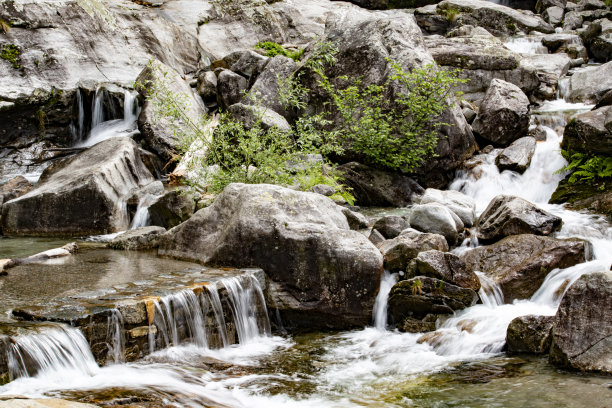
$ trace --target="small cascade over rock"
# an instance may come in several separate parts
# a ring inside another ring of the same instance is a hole
[[[388,315],[388,300],[389,294],[393,286],[397,283],[399,276],[397,273],[392,274],[387,271],[385,271],[381,280],[379,292],[374,305],[373,314],[374,327],[379,330],[386,330]]]
[[[64,371],[69,370],[82,375],[91,375],[97,370],[98,366],[89,348],[87,341],[80,330],[59,325],[55,327],[45,327],[39,333],[27,335],[21,335],[11,338],[12,343],[8,351],[8,358],[9,372],[11,380],[22,377],[29,377],[56,371]]]

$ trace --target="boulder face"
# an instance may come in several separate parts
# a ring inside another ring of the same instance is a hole
[[[182,132],[175,132],[176,125],[163,116],[165,112],[160,112],[156,104],[161,102],[167,95],[159,94],[151,94],[152,101],[146,101],[138,119],[138,127],[141,133],[139,137],[145,147],[156,153],[166,162],[171,161],[179,152],[179,148],[182,142],[181,137]],[[193,92],[191,88],[175,70],[158,61],[152,61],[139,75],[135,83],[142,84],[141,94],[147,97],[151,82],[155,82],[165,88],[171,93],[186,103],[184,111],[188,119],[197,124],[206,111],[201,99]],[[183,125],[186,120],[181,120]]]
[[[568,99],[572,102],[597,103],[604,96],[606,92],[612,89],[612,61],[601,65],[581,70],[570,77],[570,82]]]
[[[477,225],[478,229],[477,237],[481,240],[487,242],[495,241],[511,235],[528,234],[542,235],[546,236],[560,229],[562,225],[562,219],[537,207],[526,200],[519,197],[501,195],[494,198],[485,210],[480,217]]]
[[[153,203],[148,209],[151,222],[152,225],[168,228],[174,227],[187,220],[195,211],[196,207],[195,198],[192,192],[187,189],[177,189],[166,192]]]
[[[46,236],[106,234],[127,229],[129,224],[126,208],[127,200],[139,189],[153,182],[153,178],[142,162],[136,143],[128,138],[121,137],[107,140],[96,145],[48,171],[42,178],[38,186],[28,193],[3,205],[2,210],[3,232],[8,235],[39,235]]]
[[[422,198],[420,204],[437,203],[444,205],[458,216],[466,227],[471,227],[474,223],[476,217],[475,210],[475,201],[470,197],[458,191],[450,190],[443,191],[429,188],[425,192]]]
[[[381,242],[377,246],[383,255],[385,268],[392,271],[401,270],[407,270],[409,264],[412,259],[416,258],[419,253],[423,251],[436,250],[444,252],[448,250],[448,245],[445,239],[442,235],[427,233],[423,233],[413,229],[408,228],[395,238]]]
[[[572,120],[565,128],[562,148],[566,150],[590,153],[595,155],[612,156],[612,106],[606,106],[595,110],[581,114]]]
[[[299,192],[273,185],[257,185],[229,184],[212,205],[199,211],[187,221],[167,232],[159,250],[160,255],[193,260],[209,264],[240,266],[258,266],[264,269],[270,279],[270,286],[266,293],[268,306],[279,310],[283,323],[290,327],[307,328],[346,328],[369,324],[383,266],[383,257],[364,235],[350,229],[345,215],[333,201],[319,194]]]
[[[509,353],[521,353],[544,354],[549,351],[552,339],[551,334],[554,318],[553,316],[544,316],[528,315],[515,318],[510,323],[507,329],[506,340]]]
[[[565,294],[555,316],[550,361],[563,367],[586,371],[594,371],[612,374],[612,275],[609,271],[584,275],[573,284]]]
[[[589,242],[577,239],[558,240],[553,238],[524,234],[507,237],[494,244],[475,248],[462,255],[462,259],[470,270],[482,272],[496,281],[501,287],[506,302],[511,302],[515,299],[529,299],[541,285],[549,272],[556,268],[566,268],[592,259],[592,249]]]
[[[453,254],[436,250],[431,250],[420,252],[415,259],[416,259],[417,274],[436,278],[453,284],[460,287],[467,288],[477,291],[480,289],[480,281],[474,272],[468,269],[465,263],[457,256]]]
[[[343,76],[351,78],[361,76],[363,86],[384,84],[394,72],[391,65],[391,60],[407,70],[417,67],[422,67],[435,63],[424,43],[423,36],[412,15],[406,13],[358,12],[351,12],[327,25],[325,39],[331,41],[337,47],[336,62],[333,66],[326,69],[326,74],[334,86],[346,85]],[[476,150],[476,145],[472,132],[458,106],[454,106],[441,115],[441,121],[450,124],[439,129],[438,145],[435,149],[437,157],[429,159],[415,171],[418,181],[433,187],[445,187],[449,181],[447,173],[455,169]],[[317,113],[328,109],[323,103],[328,99],[325,95],[318,95],[311,92],[307,113]],[[315,89],[317,80],[315,75],[308,72],[303,78],[308,88]]]
[[[412,203],[416,197],[422,194],[424,190],[418,183],[411,178],[396,172],[392,172],[380,170],[355,162],[350,162],[337,167],[342,174],[344,179],[343,183],[352,189],[352,193],[356,200],[357,204],[364,206],[392,206],[401,207],[406,206]]]
[[[506,146],[521,137],[526,135],[529,125],[530,116],[529,113],[529,101],[526,95],[515,85],[498,79],[493,79],[490,85],[481,104],[480,110],[472,126],[475,133],[496,145]]]
[[[255,82],[251,88],[251,92],[261,98],[261,103],[275,112],[282,115],[287,118],[291,117],[290,112],[285,109],[280,102],[280,88],[282,81],[290,77],[297,68],[297,63],[290,58],[280,55],[270,59],[261,73],[257,78]]]
[[[496,164],[501,171],[506,170],[514,171],[522,174],[529,167],[532,158],[535,152],[536,144],[536,138],[527,136],[516,140],[499,154],[496,159]]]
[[[123,250],[144,250],[157,248],[161,237],[166,231],[166,229],[158,226],[147,226],[127,231],[119,235],[109,242],[107,246],[112,249]]]
[[[417,205],[413,207],[409,218],[409,222],[412,228],[424,232],[443,235],[450,245],[454,245],[457,241],[459,237],[459,232],[463,230],[464,226],[460,218],[452,211],[443,205],[438,203],[426,203],[428,204]]]
[[[381,218],[375,222],[372,228],[380,232],[385,239],[392,239],[398,236],[401,232],[410,227],[410,225],[407,220],[403,217],[391,215],[392,216],[386,216]]]

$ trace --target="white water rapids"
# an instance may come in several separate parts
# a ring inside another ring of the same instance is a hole
[[[427,335],[402,333],[386,329],[388,293],[397,279],[396,275],[386,274],[383,278],[373,314],[374,327],[331,335],[313,340],[319,347],[308,352],[308,361],[315,369],[287,373],[278,366],[263,370],[266,361],[283,362],[283,356],[303,346],[297,340],[271,336],[268,319],[258,320],[255,311],[265,305],[259,286],[247,291],[237,280],[220,281],[229,294],[231,312],[241,344],[228,345],[227,334],[221,336],[224,347],[217,349],[208,348],[207,327],[200,309],[201,301],[192,294],[182,293],[161,299],[155,306],[160,320],[155,323],[164,333],[162,345],[150,344],[154,354],[136,363],[121,363],[121,339],[113,341],[120,347],[111,348],[116,364],[97,367],[81,333],[74,329],[62,329],[36,338],[26,337],[17,342],[20,351],[13,356],[15,380],[0,388],[0,395],[25,395],[35,397],[80,395],[113,389],[128,390],[133,393],[153,393],[170,406],[185,407],[217,406],[226,407],[285,407],[420,406],[407,397],[389,401],[386,397],[412,381],[418,384],[424,377],[469,362],[484,362],[500,356],[509,322],[516,317],[529,314],[554,315],[561,299],[561,290],[586,273],[609,269],[612,258],[612,229],[603,217],[567,210],[562,206],[546,204],[563,175],[553,173],[565,163],[559,152],[560,137],[549,127],[546,141],[538,143],[531,167],[522,175],[508,171],[500,173],[494,163],[494,153],[487,156],[476,171],[459,173],[452,187],[476,199],[478,213],[482,212],[492,198],[500,193],[518,195],[563,218],[564,224],[557,237],[583,237],[593,244],[595,260],[561,270],[553,270],[533,297],[505,305],[499,287],[480,274],[482,303],[457,313],[439,325],[438,331]],[[35,375],[19,365],[19,357],[28,353],[39,353],[42,368]],[[216,325],[224,327],[222,305],[215,290],[209,290],[207,306],[214,310]],[[556,120],[564,122],[564,113],[586,108],[557,101],[554,106]],[[212,370],[203,362],[212,360],[237,367],[232,370]],[[188,336],[194,341],[182,342],[176,324],[178,320],[184,321]],[[116,316],[108,320],[116,338],[122,320]],[[311,384],[307,391],[286,392],[287,387],[300,388],[304,383]],[[185,304],[186,316],[178,316],[173,305]],[[545,106],[541,111],[549,115],[553,108]]]

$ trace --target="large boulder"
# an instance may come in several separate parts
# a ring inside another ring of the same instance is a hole
[[[612,156],[612,106],[606,106],[595,110],[578,115],[566,126],[563,139],[562,146],[564,150],[583,152],[597,155],[608,156]]]
[[[466,227],[471,227],[474,223],[476,217],[475,210],[475,201],[470,197],[458,191],[450,190],[445,191],[428,188],[423,195],[419,204],[436,203],[444,205],[458,216]]]
[[[560,229],[562,225],[562,219],[537,207],[526,200],[519,197],[500,195],[493,199],[480,217],[477,225],[478,229],[477,235],[479,239],[485,242],[495,241],[511,235],[528,234],[542,235],[546,236]]]
[[[501,36],[514,34],[518,30],[528,33],[532,31],[536,31],[544,33],[549,33],[554,32],[554,28],[539,16],[532,13],[513,9],[493,2],[481,0],[446,0],[439,3],[437,7],[438,12],[442,14],[448,13],[448,10],[458,10],[459,14],[454,17],[456,25],[467,25],[480,26],[497,35]]]
[[[474,271],[479,271],[494,279],[501,287],[506,302],[510,302],[516,299],[529,299],[541,285],[549,272],[556,268],[566,268],[592,259],[592,249],[589,242],[577,239],[571,239],[563,240],[526,234],[510,236],[492,245],[478,247],[465,253],[461,256],[468,268]]]
[[[147,170],[140,157],[137,144],[129,138],[118,137],[100,143],[48,171],[39,185],[28,193],[4,204],[2,208],[2,226],[5,234],[20,235],[93,235],[110,233],[127,229],[130,221],[126,211],[127,200],[140,189],[154,181],[151,173]]]
[[[401,281],[394,285],[390,292],[388,304],[391,321],[406,328],[402,323],[406,319],[411,319],[411,326],[416,326],[414,320],[425,322],[433,320],[430,316],[448,315],[471,306],[478,300],[478,295],[473,290],[456,286],[438,279],[422,276],[418,276],[411,279]],[[424,327],[414,331],[424,331],[435,330],[435,319],[431,328]]]
[[[424,232],[443,235],[450,245],[454,245],[457,241],[459,237],[459,233],[463,231],[464,226],[461,220],[455,213],[445,206],[435,202],[425,204],[417,205],[413,207],[409,217],[409,222],[412,228]]]
[[[194,213],[196,209],[196,201],[193,193],[188,189],[173,189],[166,192],[157,199],[150,205],[148,209],[151,225],[167,228],[172,228],[189,219]]]
[[[257,185],[229,184],[212,205],[197,212],[187,221],[169,231],[159,249],[161,255],[193,260],[208,264],[242,267],[257,266],[265,270],[270,280],[267,296],[268,306],[279,310],[283,323],[291,327],[312,328],[346,328],[369,324],[382,270],[383,258],[379,251],[364,235],[350,229],[345,215],[332,200],[319,194],[300,192],[273,185]]]
[[[563,367],[586,371],[594,371],[612,374],[612,275],[609,271],[584,275],[569,288],[562,300],[554,320],[553,339],[550,354],[550,361]]]
[[[516,140],[508,147],[503,150],[496,158],[496,164],[500,171],[509,170],[517,172],[522,174],[529,167],[532,158],[535,152],[536,144],[536,139],[533,137],[527,136]]]
[[[355,162],[351,162],[338,166],[338,170],[343,176],[343,183],[349,187],[356,200],[357,204],[364,206],[377,206],[386,207],[390,206],[399,207],[404,207],[414,202],[416,197],[420,196],[424,190],[414,179],[400,173],[380,170]]]
[[[421,251],[415,259],[416,261],[417,274],[436,278],[453,284],[460,287],[467,288],[477,291],[480,289],[480,282],[476,274],[467,268],[466,264],[457,256],[453,254],[437,250]]]
[[[280,93],[281,87],[286,80],[297,70],[297,65],[295,61],[290,58],[280,55],[270,59],[261,73],[257,78],[251,89],[251,93],[256,95],[261,104],[271,109],[275,112],[282,115],[288,119],[292,116],[290,112],[285,109],[281,102]],[[250,104],[250,101],[245,102]]]
[[[136,83],[141,85],[141,94],[150,98],[145,103],[138,119],[138,127],[140,131],[139,139],[143,141],[143,146],[156,153],[166,162],[173,160],[180,151],[180,145],[185,142],[181,138],[184,133],[176,130],[187,125],[187,120],[198,124],[206,110],[200,97],[195,95],[188,83],[184,80],[178,72],[166,65],[158,61],[151,61],[138,76]],[[182,109],[187,117],[176,123],[174,118],[168,118],[161,105],[172,95],[185,103]],[[159,92],[151,92],[151,89],[157,89]]]
[[[472,125],[474,132],[483,138],[497,145],[506,146],[521,137],[526,135],[529,125],[530,118],[529,111],[529,101],[526,95],[517,86],[502,80],[494,79],[490,85],[481,104],[478,115]]]
[[[400,270],[406,270],[411,260],[417,257],[418,254],[423,251],[436,250],[444,252],[448,251],[448,245],[445,239],[442,235],[420,232],[411,228],[408,228],[395,238],[383,241],[376,245],[383,255],[385,269],[393,271]]]
[[[528,315],[514,318],[507,327],[506,340],[508,352],[513,353],[520,353],[543,354],[548,353],[552,339],[551,332],[554,320],[554,316],[547,316]]]
[[[587,68],[579,71],[570,77],[570,84],[569,88],[568,99],[572,102],[597,103],[608,91],[612,89],[612,61],[602,65]]]
[[[395,72],[391,64],[396,62],[405,70],[424,67],[435,62],[425,45],[421,31],[417,25],[413,16],[407,13],[362,12],[349,12],[343,18],[329,21],[324,40],[330,40],[337,48],[335,65],[327,67],[325,72],[333,86],[340,87],[346,86],[345,76],[352,78],[361,77],[361,85],[383,85]],[[439,128],[438,142],[435,151],[437,157],[429,159],[415,171],[418,180],[428,186],[440,188],[446,186],[449,181],[449,174],[476,150],[476,144],[470,128],[457,104],[441,115],[439,120],[450,125]],[[310,70],[306,69],[302,78],[306,86],[313,91],[309,93],[309,105],[305,113],[310,114],[327,112],[330,108],[324,103],[330,99],[317,85],[318,76]],[[352,152],[349,145],[346,153],[349,158],[351,153],[358,156],[357,152]]]
[[[217,101],[220,108],[224,110],[228,109],[232,105],[238,103],[242,98],[248,87],[248,83],[247,79],[240,75],[224,68],[218,75],[217,92]]]
[[[157,248],[162,235],[166,232],[166,229],[158,226],[147,226],[124,232],[111,240],[107,246],[112,249],[123,250],[144,250]]]

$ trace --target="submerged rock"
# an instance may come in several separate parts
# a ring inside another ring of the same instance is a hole
[[[2,225],[4,234],[57,236],[64,235],[94,235],[105,234],[128,229],[129,221],[126,210],[126,202],[135,191],[155,181],[143,164],[136,143],[129,138],[119,137],[102,142],[72,158],[48,172],[39,185],[28,193],[3,205],[2,210]]]
[[[488,242],[495,241],[511,235],[528,234],[542,235],[546,236],[560,229],[562,225],[562,220],[561,218],[541,209],[520,197],[500,195],[493,199],[480,217],[477,225],[478,229],[477,235],[480,240]]]
[[[411,260],[417,257],[420,252],[431,250],[448,251],[448,245],[445,239],[442,235],[427,233],[423,233],[411,228],[408,228],[395,238],[378,243],[375,242],[383,255],[385,269],[393,271],[400,270],[406,270]]]
[[[472,125],[474,132],[483,138],[497,145],[506,146],[521,137],[526,135],[529,125],[530,116],[529,113],[529,101],[526,95],[517,86],[502,80],[494,79],[490,85],[481,104],[479,112],[477,117]]]
[[[112,249],[125,250],[140,250],[153,249],[158,247],[161,236],[166,232],[166,229],[158,226],[147,226],[128,231],[119,235],[108,243],[108,247]]]
[[[608,373],[612,373],[612,275],[609,271],[584,275],[571,286],[563,298],[555,316],[550,361],[555,364],[563,367],[586,371],[594,371]]]
[[[350,229],[346,217],[333,201],[319,194],[299,192],[273,185],[255,185],[231,184],[222,192],[211,206],[199,211],[187,221],[169,231],[160,247],[159,254],[193,260],[209,264],[239,266],[257,266],[263,268],[271,281],[267,292],[268,306],[279,310],[283,323],[291,327],[312,328],[345,328],[359,326],[369,323],[383,265],[382,255],[364,235]]]
[[[527,234],[510,236],[494,244],[475,248],[460,256],[470,270],[482,272],[496,281],[501,287],[506,302],[511,302],[515,299],[529,299],[541,285],[549,272],[556,268],[566,268],[590,260],[592,256],[592,247],[588,241],[577,239],[569,239],[563,240]]]
[[[548,353],[552,340],[551,331],[553,326],[554,316],[544,316],[528,315],[515,318],[510,323],[507,329],[506,340],[509,353],[520,353],[543,354]]]
[[[536,144],[536,139],[528,136],[516,140],[508,147],[503,150],[496,158],[496,164],[501,171],[506,170],[514,171],[522,174],[529,167],[532,158],[535,152]]]

